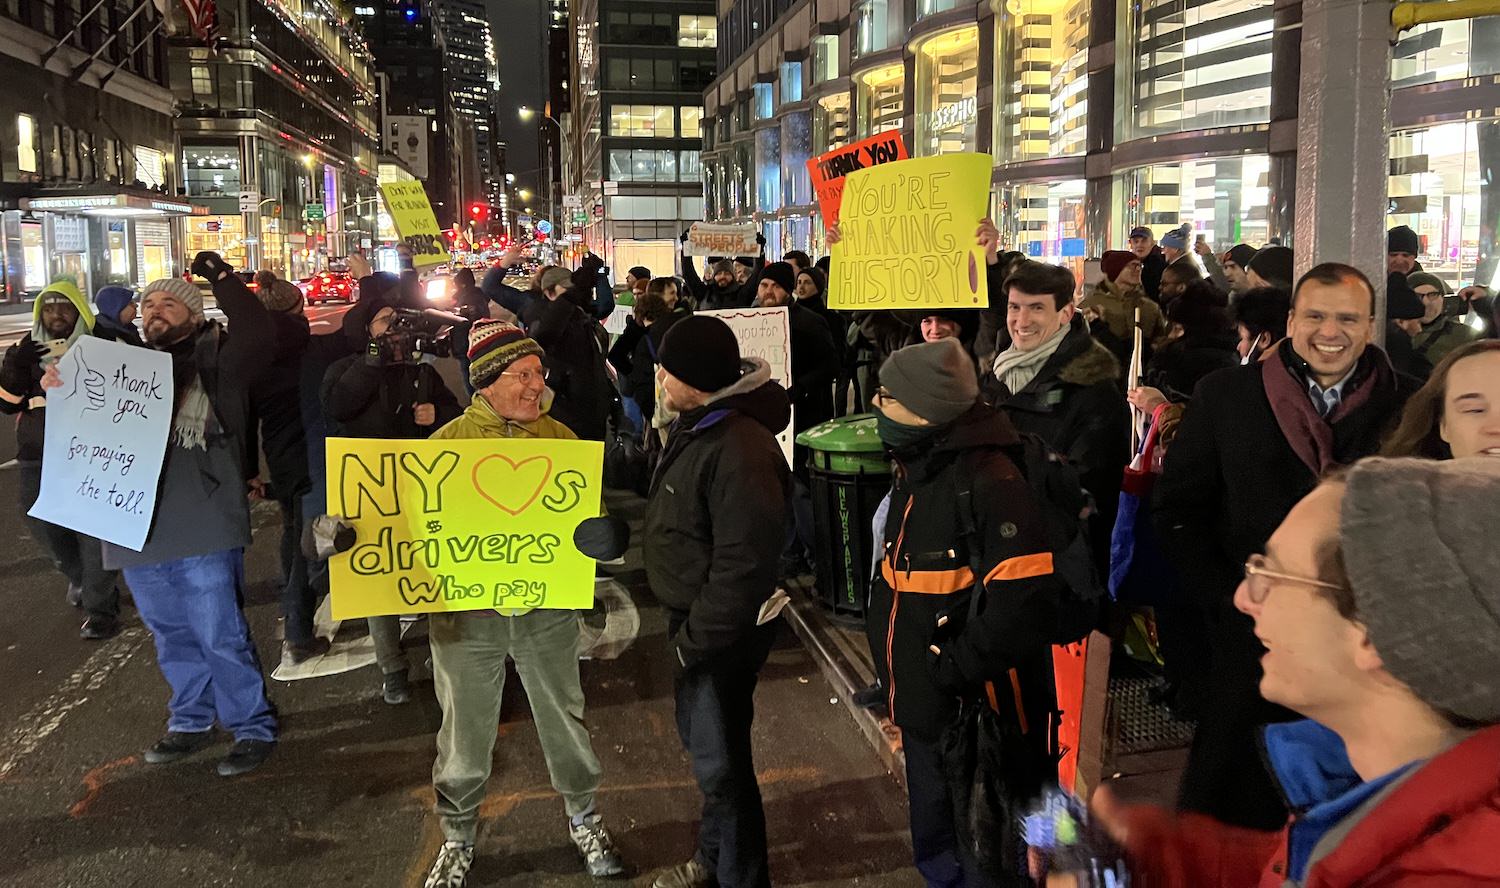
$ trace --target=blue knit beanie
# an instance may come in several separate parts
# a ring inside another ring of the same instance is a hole
[[[104,317],[114,322],[119,322],[121,313],[125,307],[135,301],[135,292],[125,286],[111,285],[104,287],[97,291],[94,301],[100,317]]]

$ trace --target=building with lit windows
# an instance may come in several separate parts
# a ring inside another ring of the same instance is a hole
[[[185,255],[212,249],[237,268],[266,269],[295,280],[326,267],[329,261],[373,245],[377,207],[377,95],[369,51],[345,12],[328,0],[236,0],[218,3],[222,40],[213,50],[190,37],[184,25],[170,42],[171,87],[176,100],[176,127],[180,149],[178,169],[187,197],[210,208],[210,215],[188,218]]]
[[[574,37],[572,109],[569,144],[573,167],[564,191],[578,197],[586,223],[579,227],[583,243],[619,268],[637,264],[664,271],[674,267],[678,236],[689,224],[704,218],[700,160],[704,89],[714,80],[717,24],[713,0],[578,0],[570,11]]]
[[[1129,229],[1142,224],[1161,234],[1185,221],[1219,250],[1240,242],[1291,241],[1295,197],[1301,5],[1257,0],[730,0],[719,27],[719,75],[705,91],[704,172],[708,214],[717,220],[756,220],[776,249],[825,250],[804,162],[811,156],[882,131],[899,130],[914,157],[955,150],[993,154],[992,209],[1008,245],[1038,259],[1074,265],[1124,243]],[[1500,76],[1500,19],[1490,17],[1418,27],[1401,35],[1392,50],[1389,224],[1409,224],[1423,239],[1422,264],[1452,281],[1497,283],[1497,208],[1500,202]]]
[[[474,202],[493,203],[492,194],[497,181],[503,184],[503,171],[496,172],[496,103],[498,76],[494,43],[485,5],[474,0],[434,0],[432,7],[434,19],[442,42],[448,88],[456,116],[471,123],[474,135],[473,146],[461,146],[460,155],[472,154],[479,181],[465,184],[459,200],[466,206]]]
[[[89,293],[108,282],[136,285],[183,270],[183,219],[203,207],[182,198],[172,130],[173,95],[167,87],[166,43],[161,15],[153,5],[122,2],[75,4],[11,2],[0,4],[0,80],[13,85],[0,96],[0,303],[24,303],[55,279],[69,278]]]

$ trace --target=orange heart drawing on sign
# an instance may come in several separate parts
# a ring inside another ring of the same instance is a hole
[[[551,474],[552,464],[548,456],[535,456],[516,462],[503,455],[493,453],[475,463],[472,473],[472,483],[479,494],[498,508],[514,516],[526,511],[538,498]]]

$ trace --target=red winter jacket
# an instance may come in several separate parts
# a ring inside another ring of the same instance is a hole
[[[1420,767],[1361,819],[1331,853],[1311,866],[1301,888],[1470,888],[1500,885],[1500,725],[1483,729]],[[1160,808],[1142,806],[1126,809],[1124,821],[1134,883],[1145,888],[1280,888],[1286,885],[1287,831],[1271,833],[1228,826],[1200,814],[1177,815]]]

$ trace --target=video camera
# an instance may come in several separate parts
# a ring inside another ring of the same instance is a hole
[[[453,335],[455,328],[467,328],[468,321],[458,315],[435,309],[417,309],[398,307],[391,325],[385,333],[371,342],[370,351],[384,364],[403,364],[418,363],[424,355],[436,358],[445,358],[453,356]]]

